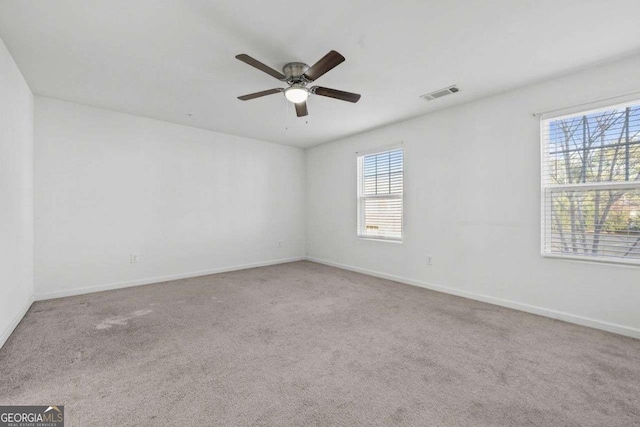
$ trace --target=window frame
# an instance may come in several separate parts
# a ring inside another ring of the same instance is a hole
[[[583,104],[573,107],[554,110],[552,112],[539,114],[540,146],[540,184],[541,230],[540,253],[543,258],[562,259],[589,263],[608,264],[623,266],[640,266],[640,259],[616,257],[580,255],[577,254],[550,252],[552,227],[547,225],[552,223],[552,212],[549,208],[553,192],[572,191],[615,190],[629,190],[640,189],[640,180],[628,181],[609,181],[561,184],[549,184],[547,180],[549,175],[545,169],[550,157],[548,146],[549,142],[547,136],[549,123],[555,121],[578,116],[587,116],[594,113],[636,106],[640,106],[640,98],[634,92],[633,96],[624,96]]]
[[[389,243],[402,244],[404,240],[405,222],[404,201],[405,193],[406,175],[405,152],[403,143],[399,143],[356,152],[356,235],[357,239],[367,241],[375,241]],[[363,161],[365,156],[377,155],[393,151],[402,151],[402,194],[391,194],[373,195],[365,196],[360,194],[361,184],[362,178],[359,164],[362,157]],[[391,238],[376,236],[370,236],[361,234],[361,224],[363,223],[365,211],[363,207],[363,201],[367,199],[391,199],[400,200],[401,211],[400,228],[400,238]]]

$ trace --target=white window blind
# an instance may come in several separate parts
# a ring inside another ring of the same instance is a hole
[[[559,117],[541,120],[542,164],[542,225],[543,255],[552,256],[640,264],[640,101],[633,103],[620,105]]]
[[[357,162],[358,180],[358,228],[357,233],[358,237],[402,241],[403,197],[403,149],[394,149],[392,150],[358,156]]]

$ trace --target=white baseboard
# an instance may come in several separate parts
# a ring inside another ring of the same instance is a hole
[[[38,301],[85,294],[110,290],[144,285],[182,279],[240,270],[305,260],[305,257],[294,257],[291,258],[267,261],[226,267],[222,267],[194,272],[147,278],[124,282],[106,284],[81,288],[63,290],[47,293],[35,294],[35,300]]]
[[[12,333],[17,326],[25,315],[31,306],[34,301],[34,296],[30,296],[26,303],[16,315],[14,318],[5,329],[0,336],[0,349],[1,349]]]
[[[310,257],[305,257],[309,261],[314,262],[351,271],[398,282],[458,296],[530,313],[610,332],[635,338],[640,339],[640,329],[585,317],[578,315],[530,305],[461,290],[455,288],[427,283],[425,282],[384,273]]]

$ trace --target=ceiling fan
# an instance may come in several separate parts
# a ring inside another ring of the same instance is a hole
[[[307,88],[308,83],[313,82],[345,60],[341,54],[332,50],[312,66],[298,62],[287,63],[283,68],[283,74],[257,60],[245,54],[236,55],[237,59],[262,71],[289,85],[289,88],[276,88],[237,97],[244,101],[282,92],[288,100],[295,104],[297,117],[308,116],[308,111],[306,101],[310,94],[323,96],[354,103],[358,102],[362,95],[318,86]]]

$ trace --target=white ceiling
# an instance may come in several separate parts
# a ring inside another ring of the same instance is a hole
[[[492,0],[368,1],[326,0],[313,4],[279,0],[262,1],[160,0],[0,0],[0,34],[35,94],[241,136],[302,147],[311,146],[543,79],[580,67],[634,53],[640,49],[640,0]],[[309,117],[299,119],[280,93],[243,103],[236,96],[282,86],[281,82],[233,58],[243,52],[279,70],[286,62],[301,61],[311,65],[331,49],[338,50],[347,60],[317,81],[319,85],[363,94],[359,103],[353,104],[317,96],[309,99]],[[456,83],[462,92],[427,104],[419,95]]]

